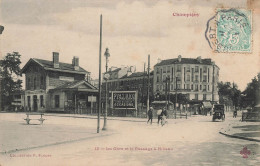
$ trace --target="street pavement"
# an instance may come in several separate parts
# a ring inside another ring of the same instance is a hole
[[[0,115],[0,130],[1,134],[0,139],[1,144],[0,165],[87,165],[189,165],[260,165],[260,146],[259,142],[239,139],[225,136],[219,133],[226,131],[227,135],[232,135],[238,133],[243,133],[256,130],[259,123],[255,123],[239,122],[240,117],[232,118],[231,113],[227,113],[225,121],[212,122],[211,116],[194,116],[187,119],[169,119],[167,125],[163,126],[157,125],[155,117],[153,125],[145,123],[147,119],[110,117],[108,119],[108,130],[104,131],[100,130],[100,133],[96,133],[97,121],[94,117],[82,115],[66,115],[56,114],[45,116],[46,120],[43,125],[38,125],[36,120],[34,125],[26,125],[24,120],[25,114],[5,113]],[[101,129],[104,121],[101,118]],[[250,125],[255,127],[239,127]]]

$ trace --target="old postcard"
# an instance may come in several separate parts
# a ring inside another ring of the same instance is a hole
[[[260,1],[256,0],[103,0],[0,0],[0,156],[0,166],[20,165],[29,166],[40,165],[68,166],[72,165],[109,166],[134,165],[138,166],[181,165],[260,165]]]

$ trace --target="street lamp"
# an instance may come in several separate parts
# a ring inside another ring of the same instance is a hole
[[[107,102],[107,80],[108,80],[110,75],[107,73],[108,63],[108,59],[110,56],[109,50],[107,47],[105,52],[104,55],[106,58],[106,73],[104,74],[105,84],[105,107],[104,120],[104,124],[102,130],[107,130],[107,107],[108,103]]]
[[[170,94],[169,96],[170,92],[170,76],[166,76],[165,83],[165,97],[166,105],[166,109],[168,109],[168,105],[170,100]]]

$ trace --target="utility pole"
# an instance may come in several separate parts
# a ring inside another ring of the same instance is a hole
[[[214,104],[214,93],[215,79],[215,64],[213,64],[213,69],[212,82],[213,82],[212,85],[212,101]]]
[[[177,105],[177,85],[178,77],[176,77],[176,81],[175,82],[176,86],[175,91],[175,119],[176,119]]]
[[[98,105],[98,114],[97,129],[97,133],[99,133],[100,125],[100,120],[101,104],[101,59],[102,43],[102,13],[100,16],[100,40],[99,55],[99,90]]]
[[[145,79],[146,71],[145,73],[146,69],[145,70],[146,66],[146,63],[144,63],[144,68],[143,79],[143,83],[142,96],[142,112],[143,110],[143,109],[145,101],[144,97],[145,91]]]
[[[149,106],[149,94],[150,94],[149,90],[150,84],[150,55],[148,55],[148,80],[147,93],[147,112],[148,114]]]

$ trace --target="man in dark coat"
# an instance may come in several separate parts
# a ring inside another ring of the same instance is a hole
[[[151,106],[148,112],[148,119],[147,124],[151,119],[151,122],[150,122],[152,125],[153,112],[153,108]]]

